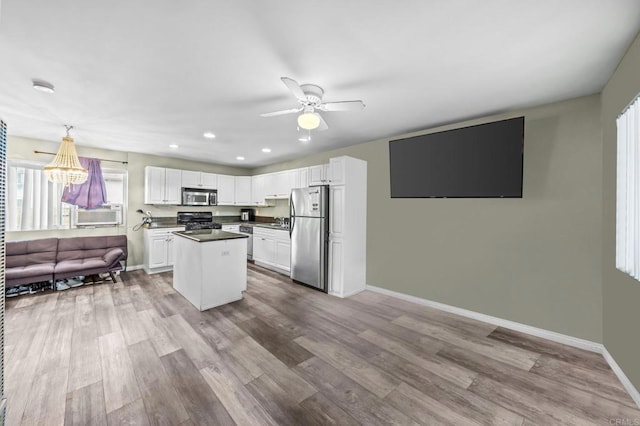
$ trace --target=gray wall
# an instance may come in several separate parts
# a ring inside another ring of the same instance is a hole
[[[369,284],[598,342],[602,340],[601,240],[601,217],[602,153],[599,94],[564,102],[456,124],[420,132],[427,133],[472,124],[525,115],[524,194],[523,199],[390,199],[388,138],[254,170],[255,174],[322,163],[336,155],[348,155],[366,160],[368,164],[367,249],[367,280]]]
[[[615,269],[615,215],[616,193],[616,116],[640,93],[640,41],[638,37],[631,46],[603,91],[602,96],[603,156],[603,303],[604,341],[606,347],[638,390],[640,387],[640,335],[638,331],[640,307],[640,282]]]

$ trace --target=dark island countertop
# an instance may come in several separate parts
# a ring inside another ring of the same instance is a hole
[[[232,239],[243,238],[248,238],[248,235],[229,232],[216,229],[210,229],[206,230],[179,231],[175,231],[172,233],[192,240],[198,242],[208,242]]]

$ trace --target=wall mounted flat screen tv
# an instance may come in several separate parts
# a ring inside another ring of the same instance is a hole
[[[389,142],[390,161],[391,198],[522,198],[524,130],[524,117],[511,119],[392,141]]]

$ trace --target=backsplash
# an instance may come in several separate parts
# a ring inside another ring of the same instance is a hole
[[[289,199],[279,199],[277,200],[272,200],[272,202],[275,201],[275,205],[267,207],[256,207],[256,216],[281,217],[289,217]]]

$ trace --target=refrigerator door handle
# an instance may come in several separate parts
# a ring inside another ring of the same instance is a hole
[[[295,226],[295,207],[293,201],[293,193],[291,193],[290,198],[290,225],[289,230],[290,238],[291,238],[294,226]]]

